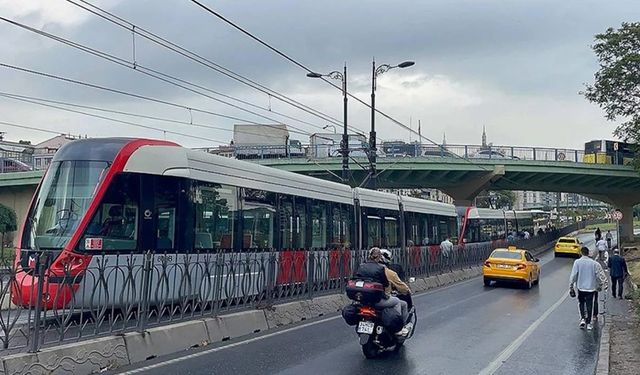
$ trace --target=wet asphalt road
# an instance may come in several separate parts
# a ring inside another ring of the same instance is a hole
[[[375,360],[366,360],[363,356],[353,327],[346,326],[340,317],[311,322],[294,329],[286,329],[277,334],[266,333],[264,338],[227,343],[223,346],[211,346],[181,354],[151,360],[139,365],[121,369],[119,373],[136,370],[143,374],[217,375],[228,374],[324,374],[454,374],[458,375],[473,374],[588,374],[594,372],[600,334],[599,325],[593,331],[579,330],[578,323],[577,301],[568,297],[568,278],[573,260],[566,258],[554,259],[552,251],[541,256],[542,272],[540,285],[530,290],[506,286],[484,288],[480,277],[414,297],[419,317],[415,334],[398,353],[390,354]],[[580,236],[587,246],[593,246],[593,234]],[[145,366],[160,365],[146,370]]]

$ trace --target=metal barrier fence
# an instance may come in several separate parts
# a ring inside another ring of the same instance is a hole
[[[460,145],[452,144],[442,145],[409,143],[387,146],[383,142],[378,149],[378,157],[414,157],[449,158],[456,157],[468,159],[526,160],[543,161],[558,161],[584,163],[584,150],[560,148],[487,145]],[[266,146],[229,146],[230,152],[235,156],[242,159],[292,159],[301,158],[322,159],[336,157],[340,157],[339,146],[333,145],[304,145],[294,151],[282,146]],[[366,157],[367,149],[350,146],[350,155],[354,157]]]
[[[206,253],[179,253],[149,252],[145,254],[119,253],[93,255],[84,271],[72,274],[73,266],[65,268],[64,274],[54,274],[46,268],[52,263],[53,254],[46,251],[33,254],[29,269],[6,258],[0,258],[0,354],[28,350],[34,352],[45,346],[97,336],[144,330],[151,327],[184,320],[215,316],[239,309],[260,308],[292,300],[313,298],[318,295],[343,292],[348,278],[366,258],[367,250],[313,249],[314,250],[269,251],[265,250],[236,253],[225,251]],[[410,247],[404,250],[392,249],[395,261],[403,265],[407,276],[429,276],[482,264],[494,248],[508,245],[503,241],[456,246],[450,254],[441,253],[439,246]],[[584,221],[547,234],[515,242],[516,246],[532,249],[549,243],[558,237],[584,227]]]

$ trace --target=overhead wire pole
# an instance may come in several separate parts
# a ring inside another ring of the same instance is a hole
[[[319,78],[328,77],[332,79],[341,80],[343,101],[343,133],[340,145],[340,153],[342,156],[342,183],[349,184],[349,140],[348,131],[347,108],[348,103],[347,90],[347,67],[345,61],[343,73],[337,71],[333,71],[327,74],[322,74],[314,72],[307,73],[307,77],[312,78]]]
[[[311,69],[297,61],[243,28],[212,9],[204,5],[197,0],[190,0],[194,3],[211,14],[215,16],[270,50],[297,66],[310,73],[314,73]],[[434,145],[438,145],[438,143],[427,137],[417,132],[401,122],[374,107],[371,110],[389,120],[393,123],[414,134],[418,135],[420,141],[425,140]],[[454,154],[454,156],[467,162],[486,172],[492,172],[492,170],[484,167],[484,166],[476,164],[464,157]],[[356,96],[348,92],[347,95],[365,106],[370,108],[373,107]],[[342,89],[330,81],[323,78],[323,81],[337,89]],[[515,184],[515,183],[504,176],[500,178]]]

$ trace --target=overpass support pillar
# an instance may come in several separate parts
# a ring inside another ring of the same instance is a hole
[[[640,193],[636,193],[632,194],[627,194],[623,195],[619,194],[603,195],[598,195],[588,194],[589,197],[609,203],[616,209],[620,210],[623,214],[623,218],[620,222],[620,235],[622,242],[633,240],[634,236],[633,217],[633,207],[640,202]]]
[[[628,205],[624,206],[615,207],[621,211],[623,215],[623,219],[619,222],[620,228],[620,236],[623,242],[633,240],[634,235],[633,220],[633,205]]]
[[[487,173],[473,179],[467,181],[462,185],[440,189],[453,198],[455,207],[467,207],[472,205],[475,198],[478,194],[491,186],[491,184],[500,179],[505,173],[505,169],[503,165],[496,165],[492,171],[488,171]]]

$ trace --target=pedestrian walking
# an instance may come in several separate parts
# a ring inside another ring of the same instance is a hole
[[[596,242],[596,248],[598,252],[598,256],[596,260],[600,261],[604,261],[605,259],[605,253],[608,249],[608,245],[606,240],[601,238],[601,239]]]
[[[605,236],[606,241],[608,246],[608,249],[611,249],[612,239],[612,234],[610,230],[607,230],[607,232]]]
[[[569,279],[570,285],[570,289],[576,288],[578,292],[578,298],[581,317],[579,326],[583,329],[586,327],[589,331],[593,329],[592,320],[594,295],[597,290],[606,284],[606,279],[603,272],[599,272],[598,267],[598,263],[589,257],[589,249],[584,246],[581,250],[582,257],[574,262],[571,274]]]
[[[451,259],[453,251],[453,244],[449,239],[447,236],[444,241],[441,242],[440,246],[440,250],[443,257],[443,262],[447,267],[451,265]]]
[[[596,242],[600,240],[602,236],[601,231],[599,227],[597,227],[597,228],[594,234],[595,234],[595,238]]]
[[[609,258],[608,263],[609,271],[611,279],[612,285],[612,292],[613,298],[616,298],[616,291],[618,298],[623,299],[623,285],[625,277],[629,274],[626,262],[624,258],[620,255],[620,251],[616,246],[613,251],[613,256]]]

